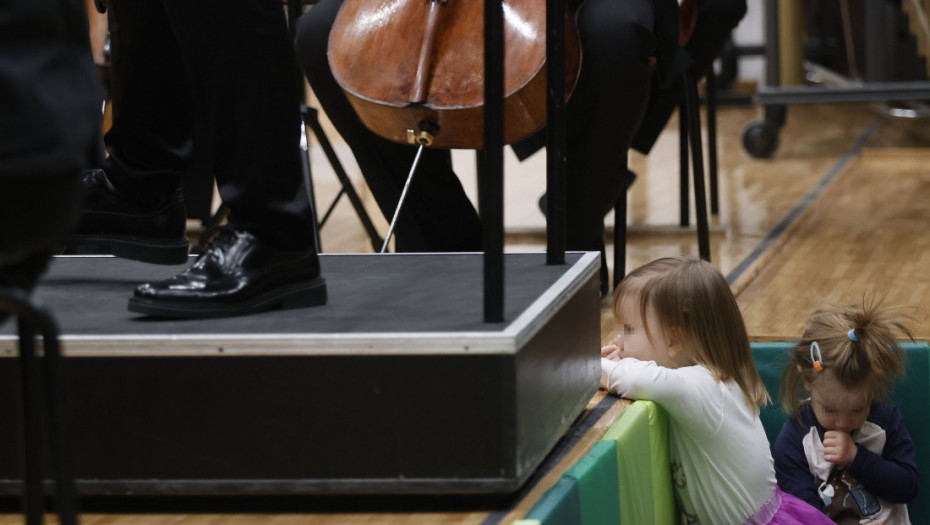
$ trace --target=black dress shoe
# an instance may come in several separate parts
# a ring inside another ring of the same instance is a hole
[[[248,232],[233,226],[225,226],[193,265],[181,273],[165,281],[145,284],[138,287],[129,302],[129,311],[155,316],[177,318],[208,318],[248,314],[278,308],[299,308],[325,304],[327,299],[325,281],[320,275],[319,259],[315,250],[282,250],[270,245]]]
[[[66,241],[66,253],[87,254],[112,254],[119,257],[157,264],[182,264],[188,259],[188,240],[186,236],[186,215],[182,193],[177,190],[151,207],[143,207],[129,200],[110,184],[102,169],[86,171],[81,181],[85,196],[76,231]]]

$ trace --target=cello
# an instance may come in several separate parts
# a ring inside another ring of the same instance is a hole
[[[482,149],[484,124],[483,2],[477,0],[345,0],[330,32],[328,47],[328,59],[333,75],[364,125],[378,135],[399,143],[446,148]],[[542,0],[502,0],[504,19],[504,144],[513,143],[539,130],[546,123],[546,2]],[[580,2],[571,0],[566,3],[565,30],[565,99],[570,97],[579,77],[582,51],[574,14]],[[682,36],[689,35],[694,26],[696,10],[692,1],[684,0],[681,6]],[[415,159],[381,252],[385,251],[416,166]]]
[[[396,142],[446,148],[482,149],[483,143],[484,55],[483,2],[478,0],[345,0],[329,36],[329,63],[337,82],[346,94],[363,123],[376,134]],[[504,89],[504,143],[515,142],[541,129],[546,121],[546,93],[545,0],[507,0],[503,3],[505,68]],[[581,66],[581,47],[572,7],[566,4],[565,42],[566,100],[576,85]]]

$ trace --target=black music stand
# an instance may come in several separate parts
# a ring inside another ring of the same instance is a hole
[[[485,149],[480,152],[479,172],[479,207],[483,225],[485,322],[503,322],[504,300],[503,294],[504,284],[503,248],[504,242],[503,213],[503,124],[504,100],[503,6],[500,0],[485,0],[485,130],[484,141]],[[565,185],[566,138],[565,121],[565,19],[564,0],[546,0],[547,98],[547,265],[565,265]]]

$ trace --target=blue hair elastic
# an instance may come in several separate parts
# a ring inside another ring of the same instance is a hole
[[[816,341],[813,341],[810,346],[810,355],[813,369],[818,373],[823,372],[823,359],[819,345]],[[816,349],[816,359],[814,354]]]
[[[859,340],[858,336],[855,333],[855,328],[853,328],[849,330],[847,336],[848,334],[849,339],[853,341],[854,342],[858,342]]]

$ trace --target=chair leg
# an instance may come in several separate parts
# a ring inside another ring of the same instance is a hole
[[[318,111],[306,105],[306,101],[302,100],[300,108],[301,120],[304,127],[301,140],[302,158],[302,170],[310,202],[314,225],[314,234],[318,250],[322,251],[319,232],[342,196],[347,196],[369,238],[373,250],[377,253],[385,242],[377,232],[366,210],[322,128],[319,123]],[[318,220],[315,198],[308,157],[309,141],[307,130],[312,131],[322,147],[329,162],[341,184],[341,188],[324,215],[322,220]],[[302,14],[303,6],[301,0],[286,0],[288,26],[291,42],[296,38],[296,22]],[[304,81],[301,75],[299,82],[301,93],[304,93]],[[317,1],[307,2],[315,5]]]
[[[60,348],[57,324],[48,311],[33,304],[24,289],[0,287],[0,311],[18,315],[19,347],[22,374],[21,449],[21,461],[24,473],[23,494],[23,507],[27,525],[40,525],[44,520],[43,459],[42,419],[43,412],[40,402],[44,396],[46,403],[45,415],[48,425],[49,448],[52,454],[51,463],[57,471],[57,500],[59,520],[62,525],[74,525],[76,521],[76,497],[71,472],[65,428],[65,417],[61,385],[62,377]],[[42,362],[44,366],[41,371],[35,347],[36,334],[42,336],[44,355]]]
[[[26,525],[37,525],[43,523],[44,507],[42,464],[41,397],[41,390],[37,359],[35,352],[35,325],[28,320],[21,317],[18,321],[21,385],[21,431],[20,460],[23,470],[23,490],[22,499]]]
[[[620,194],[615,202],[614,211],[614,222],[613,255],[614,261],[612,285],[615,289],[625,275],[626,246],[627,236],[627,191],[623,190]]]
[[[331,212],[343,194],[347,196],[370,240],[372,248],[376,252],[380,249],[384,241],[375,228],[360,198],[319,122],[318,110],[303,105],[301,110],[305,124],[315,135],[323,150],[341,185],[341,191],[335,198],[319,224],[320,229],[325,224]]]
[[[682,100],[679,105],[679,112],[680,178],[679,194],[680,210],[680,225],[683,229],[689,226],[689,191],[690,187],[689,178],[689,161],[688,128],[689,118],[686,100]]]
[[[320,234],[320,224],[317,211],[315,194],[311,172],[309,153],[309,144],[306,125],[301,121],[300,159],[300,166],[302,177],[307,195],[312,223],[312,232],[314,239],[315,246],[319,252],[323,251]]]
[[[712,66],[708,71],[705,77],[706,97],[708,143],[708,171],[709,185],[710,213],[713,215],[719,215],[718,178],[718,159],[717,136],[717,121],[716,117],[717,103],[717,76]]]
[[[695,206],[698,235],[699,254],[702,259],[710,261],[709,233],[703,165],[703,151],[701,137],[699,103],[696,81],[691,73],[684,74],[685,98],[688,109],[688,130],[690,138],[692,165],[693,164]]]

